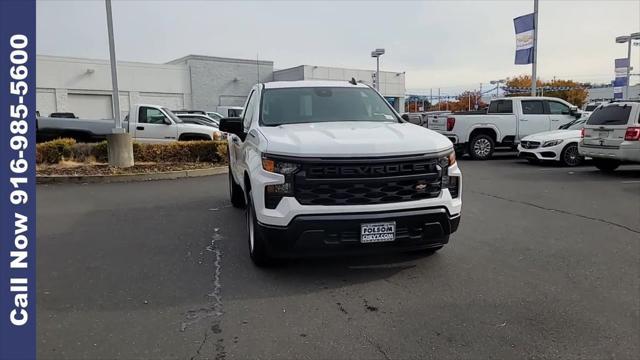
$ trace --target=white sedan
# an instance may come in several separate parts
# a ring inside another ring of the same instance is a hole
[[[523,138],[518,146],[518,156],[526,159],[533,164],[542,161],[554,161],[559,162],[565,166],[578,166],[585,160],[578,152],[578,144],[581,138],[581,132],[588,117],[583,117],[565,125],[561,129],[533,134]]]

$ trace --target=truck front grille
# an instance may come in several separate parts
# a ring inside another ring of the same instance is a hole
[[[294,194],[298,202],[303,205],[358,205],[379,204],[411,201],[439,197],[442,185],[442,174],[446,169],[441,168],[437,159],[419,156],[414,157],[366,159],[326,159],[302,164],[301,169],[294,177]]]

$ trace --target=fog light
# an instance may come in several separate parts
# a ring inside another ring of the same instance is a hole
[[[282,183],[284,184],[268,185],[267,185],[265,189],[266,193],[271,194],[289,194],[293,191],[291,183]]]

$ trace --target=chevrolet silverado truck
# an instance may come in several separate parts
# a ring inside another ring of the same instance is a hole
[[[545,97],[510,97],[496,99],[491,101],[486,114],[464,115],[451,114],[428,119],[428,128],[438,132],[449,138],[455,147],[457,154],[461,156],[467,153],[475,160],[485,160],[491,158],[496,147],[508,147],[515,148],[523,137],[533,134],[557,129],[583,115],[577,107],[559,98]]]
[[[245,208],[249,254],[255,265],[264,266],[282,258],[375,252],[404,251],[435,252],[448,243],[450,234],[457,230],[461,215],[461,174],[451,142],[444,136],[406,121],[372,88],[353,80],[349,82],[327,81],[288,81],[259,84],[253,87],[248,97],[241,118],[221,118],[220,130],[229,133],[229,190],[232,206]]]
[[[131,107],[130,112],[123,122],[123,127],[131,134],[134,141],[146,143],[161,143],[175,141],[204,140],[213,140],[219,131],[209,126],[185,123],[168,109],[163,107],[154,105],[136,104]],[[107,134],[111,134],[115,121],[106,119],[99,120],[89,119],[42,117],[37,117],[37,137],[39,142],[57,138],[66,137],[75,139],[80,142],[98,141],[105,139]]]

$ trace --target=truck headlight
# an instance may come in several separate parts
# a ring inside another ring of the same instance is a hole
[[[456,163],[456,160],[455,151],[453,151],[449,154],[439,159],[439,165],[443,168],[448,167],[446,166],[451,166]]]
[[[551,140],[545,141],[542,145],[542,147],[548,147],[555,146],[563,142],[563,140],[561,139],[557,139],[555,140]]]
[[[293,182],[293,176],[301,167],[297,164],[288,162],[277,159],[271,158],[267,156],[263,156],[262,161],[262,166],[265,171],[284,175],[285,183],[279,184],[265,185],[265,207],[271,209],[275,209],[283,197],[287,196],[294,197]]]
[[[285,175],[289,175],[295,173],[299,169],[299,165],[292,163],[285,162],[267,157],[266,156],[262,158],[262,165],[264,170],[271,172]]]

